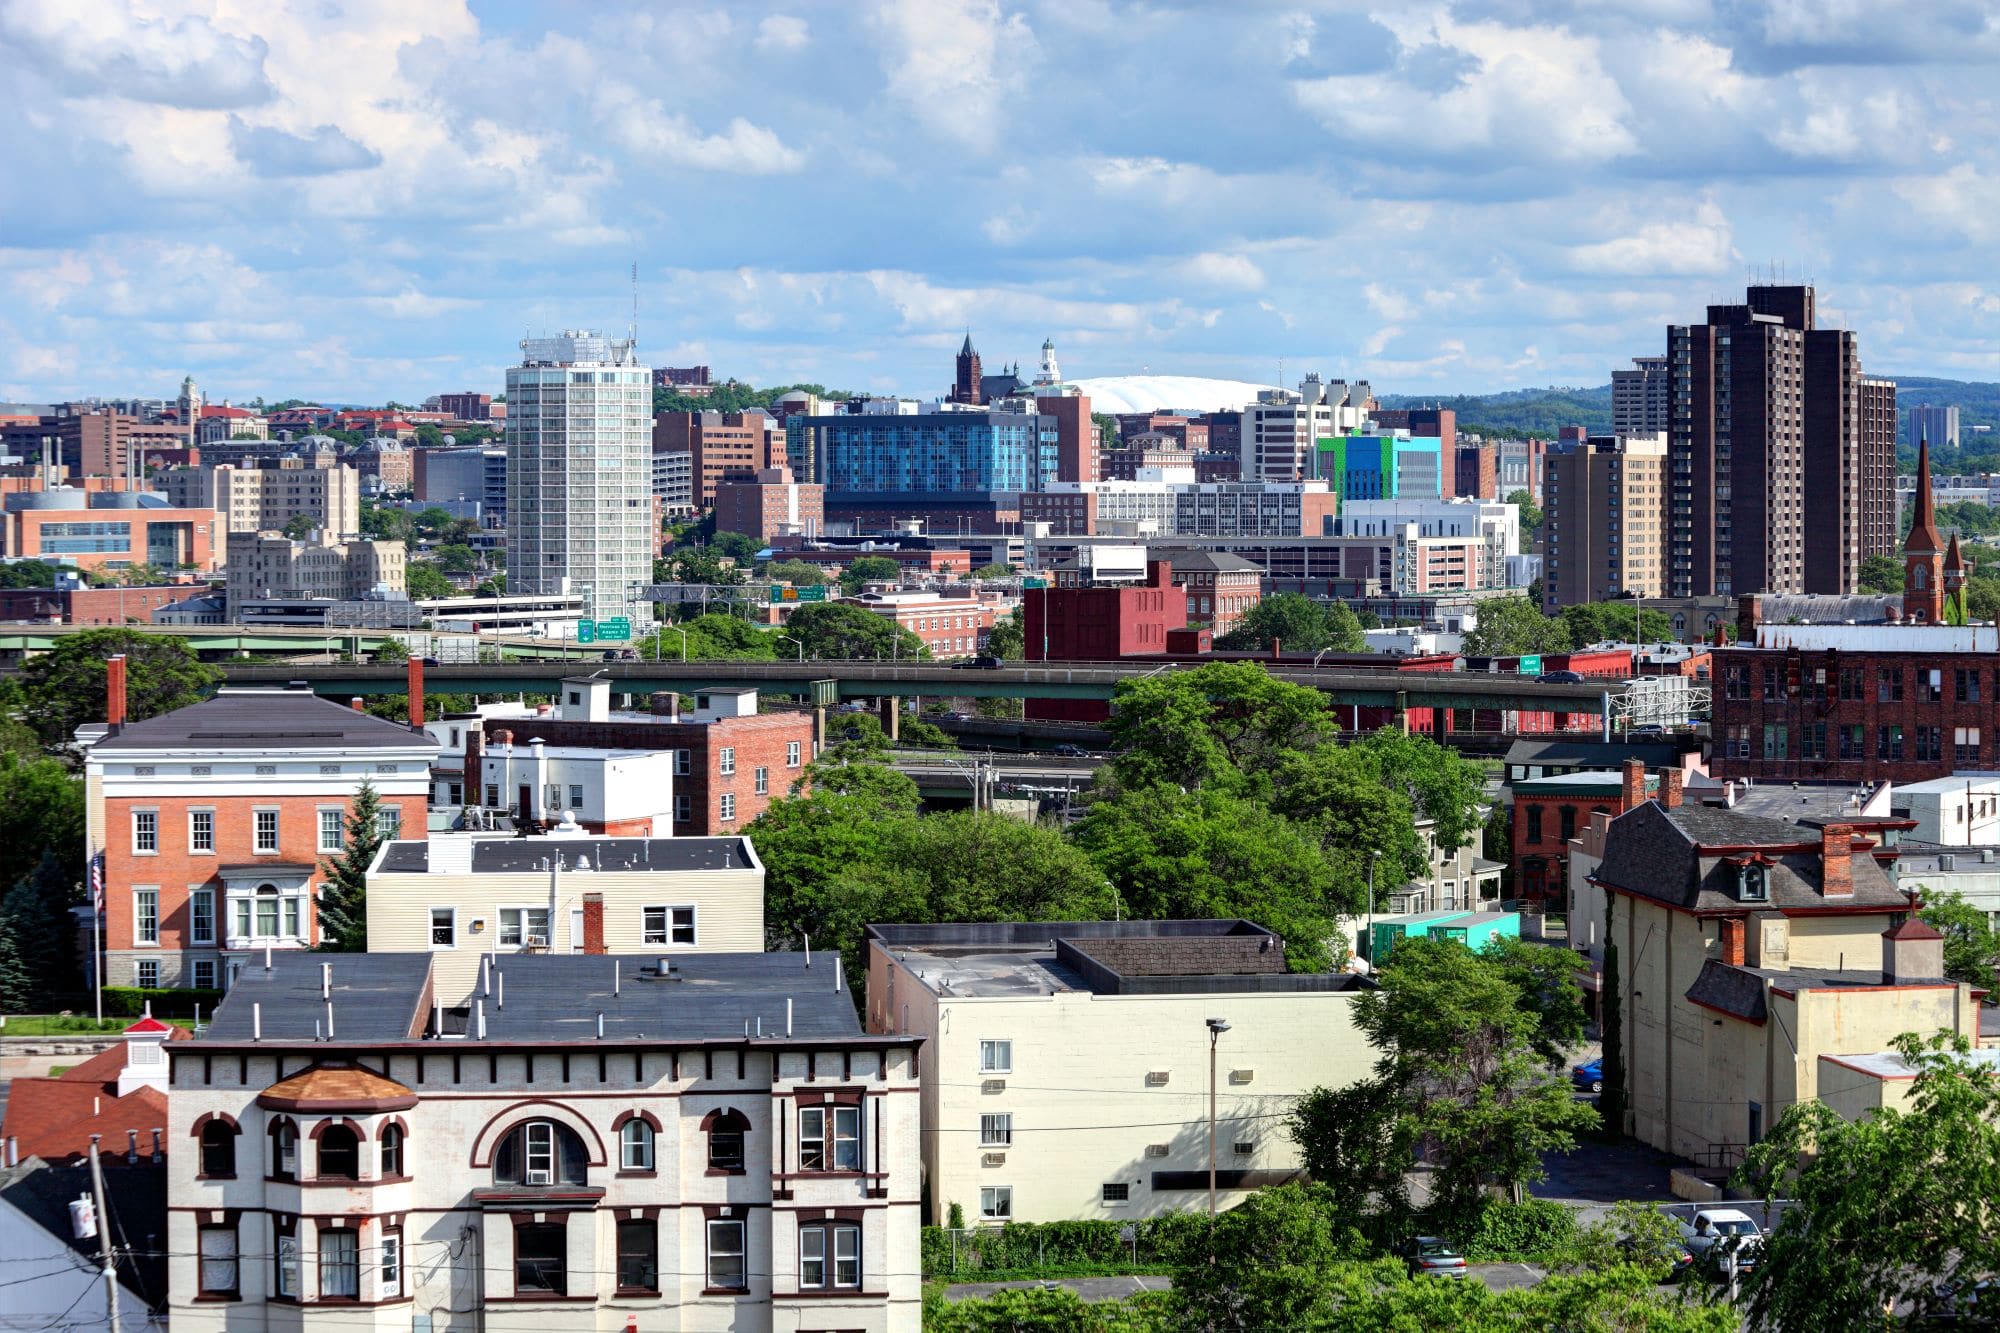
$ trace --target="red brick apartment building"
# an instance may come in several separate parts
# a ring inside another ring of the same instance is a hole
[[[2000,768],[2000,628],[1949,623],[1968,576],[1954,535],[1946,544],[1936,528],[1926,448],[1921,450],[1912,528],[1905,544],[1905,583],[1900,622],[1883,625],[1763,625],[1754,596],[1739,599],[1738,644],[1712,648],[1714,750],[1710,769],[1717,778],[1909,783],[1947,776],[1958,770]]]
[[[1510,833],[1514,896],[1531,902],[1566,902],[1568,845],[1597,813],[1615,817],[1657,794],[1670,809],[1681,804],[1683,773],[1675,767],[1660,777],[1649,777],[1641,760],[1630,759],[1617,771],[1585,771],[1517,781],[1510,785],[1513,798]]]
[[[88,841],[104,858],[105,981],[116,986],[227,987],[230,961],[260,950],[312,948],[319,940],[314,903],[326,876],[325,859],[341,854],[351,804],[363,783],[373,786],[384,809],[384,825],[407,837],[425,837],[429,762],[435,749],[421,732],[295,690],[225,689],[209,700],[138,723],[125,722],[125,660],[108,660],[107,724],[82,728],[78,741],[85,746]],[[422,708],[420,666],[412,665],[414,708]]]
[[[759,472],[784,461],[783,457],[773,458],[768,416],[758,411],[732,413],[714,412],[662,412],[654,418],[653,453],[685,452],[691,455],[695,507],[704,509],[715,502],[716,487],[723,481],[754,481]]]

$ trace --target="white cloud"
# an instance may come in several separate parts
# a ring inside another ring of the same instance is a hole
[[[199,15],[177,18],[153,16],[143,12],[153,7],[113,0],[53,5],[32,0],[10,0],[0,7],[0,44],[53,77],[71,95],[113,97],[185,108],[241,107],[266,102],[275,92],[264,71],[266,44],[255,36],[232,36]]]
[[[760,52],[787,52],[802,49],[809,42],[809,29],[805,20],[791,15],[775,14],[764,17],[758,24],[758,34],[752,46]]]
[[[1176,265],[1176,271],[1182,280],[1196,285],[1247,292],[1259,290],[1266,284],[1266,276],[1252,260],[1240,254],[1208,252],[1193,256]]]
[[[1036,56],[1033,34],[1022,14],[1005,15],[999,0],[879,0],[872,14],[887,43],[881,58],[889,92],[908,107],[918,121],[940,136],[975,148],[990,147],[1005,134],[1004,112],[1010,97],[1024,84],[1024,66]]]
[[[1599,242],[1570,247],[1570,261],[1578,271],[1638,277],[1658,275],[1703,276],[1724,273],[1741,259],[1733,245],[1730,223],[1713,201],[1704,201],[1690,220],[1645,223],[1630,233]]]

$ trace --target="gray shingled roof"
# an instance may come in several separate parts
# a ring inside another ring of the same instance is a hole
[[[674,872],[751,869],[753,864],[746,840],[739,837],[636,838],[524,838],[496,837],[476,839],[473,850],[472,872],[482,874],[547,873],[552,859],[560,857],[565,874],[589,872],[574,869],[578,857],[588,857],[594,870]],[[411,839],[390,844],[378,869],[394,873],[425,873],[429,870],[430,843]]]
[[[1857,854],[1850,858],[1853,895],[1829,900],[1820,893],[1821,869],[1819,851],[1777,853],[1770,871],[1769,903],[1746,904],[1736,897],[1734,871],[1721,856],[1700,856],[1699,846],[1778,847],[1817,843],[1817,834],[1796,825],[1716,807],[1684,805],[1670,811],[1652,800],[1612,820],[1604,859],[1594,877],[1597,881],[1668,904],[1697,912],[1740,913],[1747,909],[1797,911],[1833,907],[1876,907],[1886,911],[1907,910],[1908,902],[1872,855]]]
[[[1686,994],[1687,1000],[1761,1024],[1768,1017],[1763,979],[1755,973],[1709,958]]]
[[[1639,758],[1650,769],[1679,766],[1682,747],[1674,742],[1604,742],[1584,740],[1517,740],[1509,748],[1505,760],[1508,765],[1576,766],[1617,771],[1627,758]]]
[[[211,699],[140,722],[128,724],[118,734],[105,737],[93,746],[92,753],[126,750],[182,749],[200,753],[224,751],[258,751],[280,746],[287,749],[325,749],[435,747],[407,727],[319,698],[307,690],[223,690]]]

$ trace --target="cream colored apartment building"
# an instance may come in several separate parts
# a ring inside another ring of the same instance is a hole
[[[1667,588],[1667,446],[1664,434],[1597,437],[1549,451],[1544,462],[1543,601],[1545,609],[1635,595],[1642,598],[1665,596]]]
[[[764,869],[748,839],[737,837],[691,838],[596,837],[574,833],[527,838],[447,832],[425,840],[384,843],[369,871],[368,945],[370,953],[432,953],[438,994],[453,1004],[471,994],[481,979],[481,960],[489,956],[596,953],[666,955],[697,952],[757,952],[764,947]]]
[[[407,555],[403,541],[341,540],[322,530],[305,539],[292,540],[279,531],[231,532],[227,546],[225,601],[227,619],[237,621],[243,600],[268,598],[350,600],[380,593],[402,594],[406,591]]]
[[[155,477],[156,487],[167,493],[177,507],[214,509],[223,515],[228,533],[249,533],[281,530],[295,518],[304,517],[336,536],[360,536],[360,472],[329,454],[314,453],[301,457],[285,457],[260,466],[222,465],[166,469]]]
[[[1980,1011],[1969,987],[1945,978],[1938,934],[1912,916],[1912,899],[1899,891],[1878,859],[1876,843],[1845,822],[1793,823],[1719,807],[1664,805],[1656,798],[1611,819],[1591,884],[1611,895],[1607,944],[1616,946],[1627,1088],[1627,1132],[1656,1148],[1717,1166],[1731,1166],[1795,1104],[1818,1096],[1832,1057],[1880,1054],[1902,1033],[1958,1032],[1977,1042]]]
[[[922,1149],[931,1223],[943,1223],[957,1203],[970,1224],[1140,1217],[1206,1206],[1209,1163],[1209,1078],[1212,1035],[1216,1074],[1216,1166],[1220,1206],[1233,1207],[1255,1189],[1296,1178],[1302,1167],[1284,1120],[1299,1095],[1318,1086],[1341,1086],[1369,1075],[1376,1053],[1352,1021],[1353,1000],[1370,983],[1348,974],[1287,974],[1281,938],[1242,920],[872,926],[868,933],[867,1030],[922,1039]],[[1211,1018],[1228,1026],[1211,1034]]]

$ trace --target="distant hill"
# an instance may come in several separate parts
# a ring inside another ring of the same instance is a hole
[[[1561,426],[1580,425],[1593,433],[1609,432],[1611,424],[1611,387],[1607,386],[1527,388],[1480,395],[1382,395],[1379,400],[1384,408],[1443,407],[1456,411],[1459,431],[1504,438],[1553,438]],[[1906,464],[1914,467],[1916,441],[1908,437],[1908,408],[1919,406],[1958,406],[1963,444],[1959,450],[1934,449],[1934,468],[1948,472],[2000,470],[2000,383],[1951,380],[1925,376],[1890,376],[1898,385],[1898,405],[1903,417],[1901,453]],[[1973,426],[1990,426],[1987,432],[1974,432]]]

